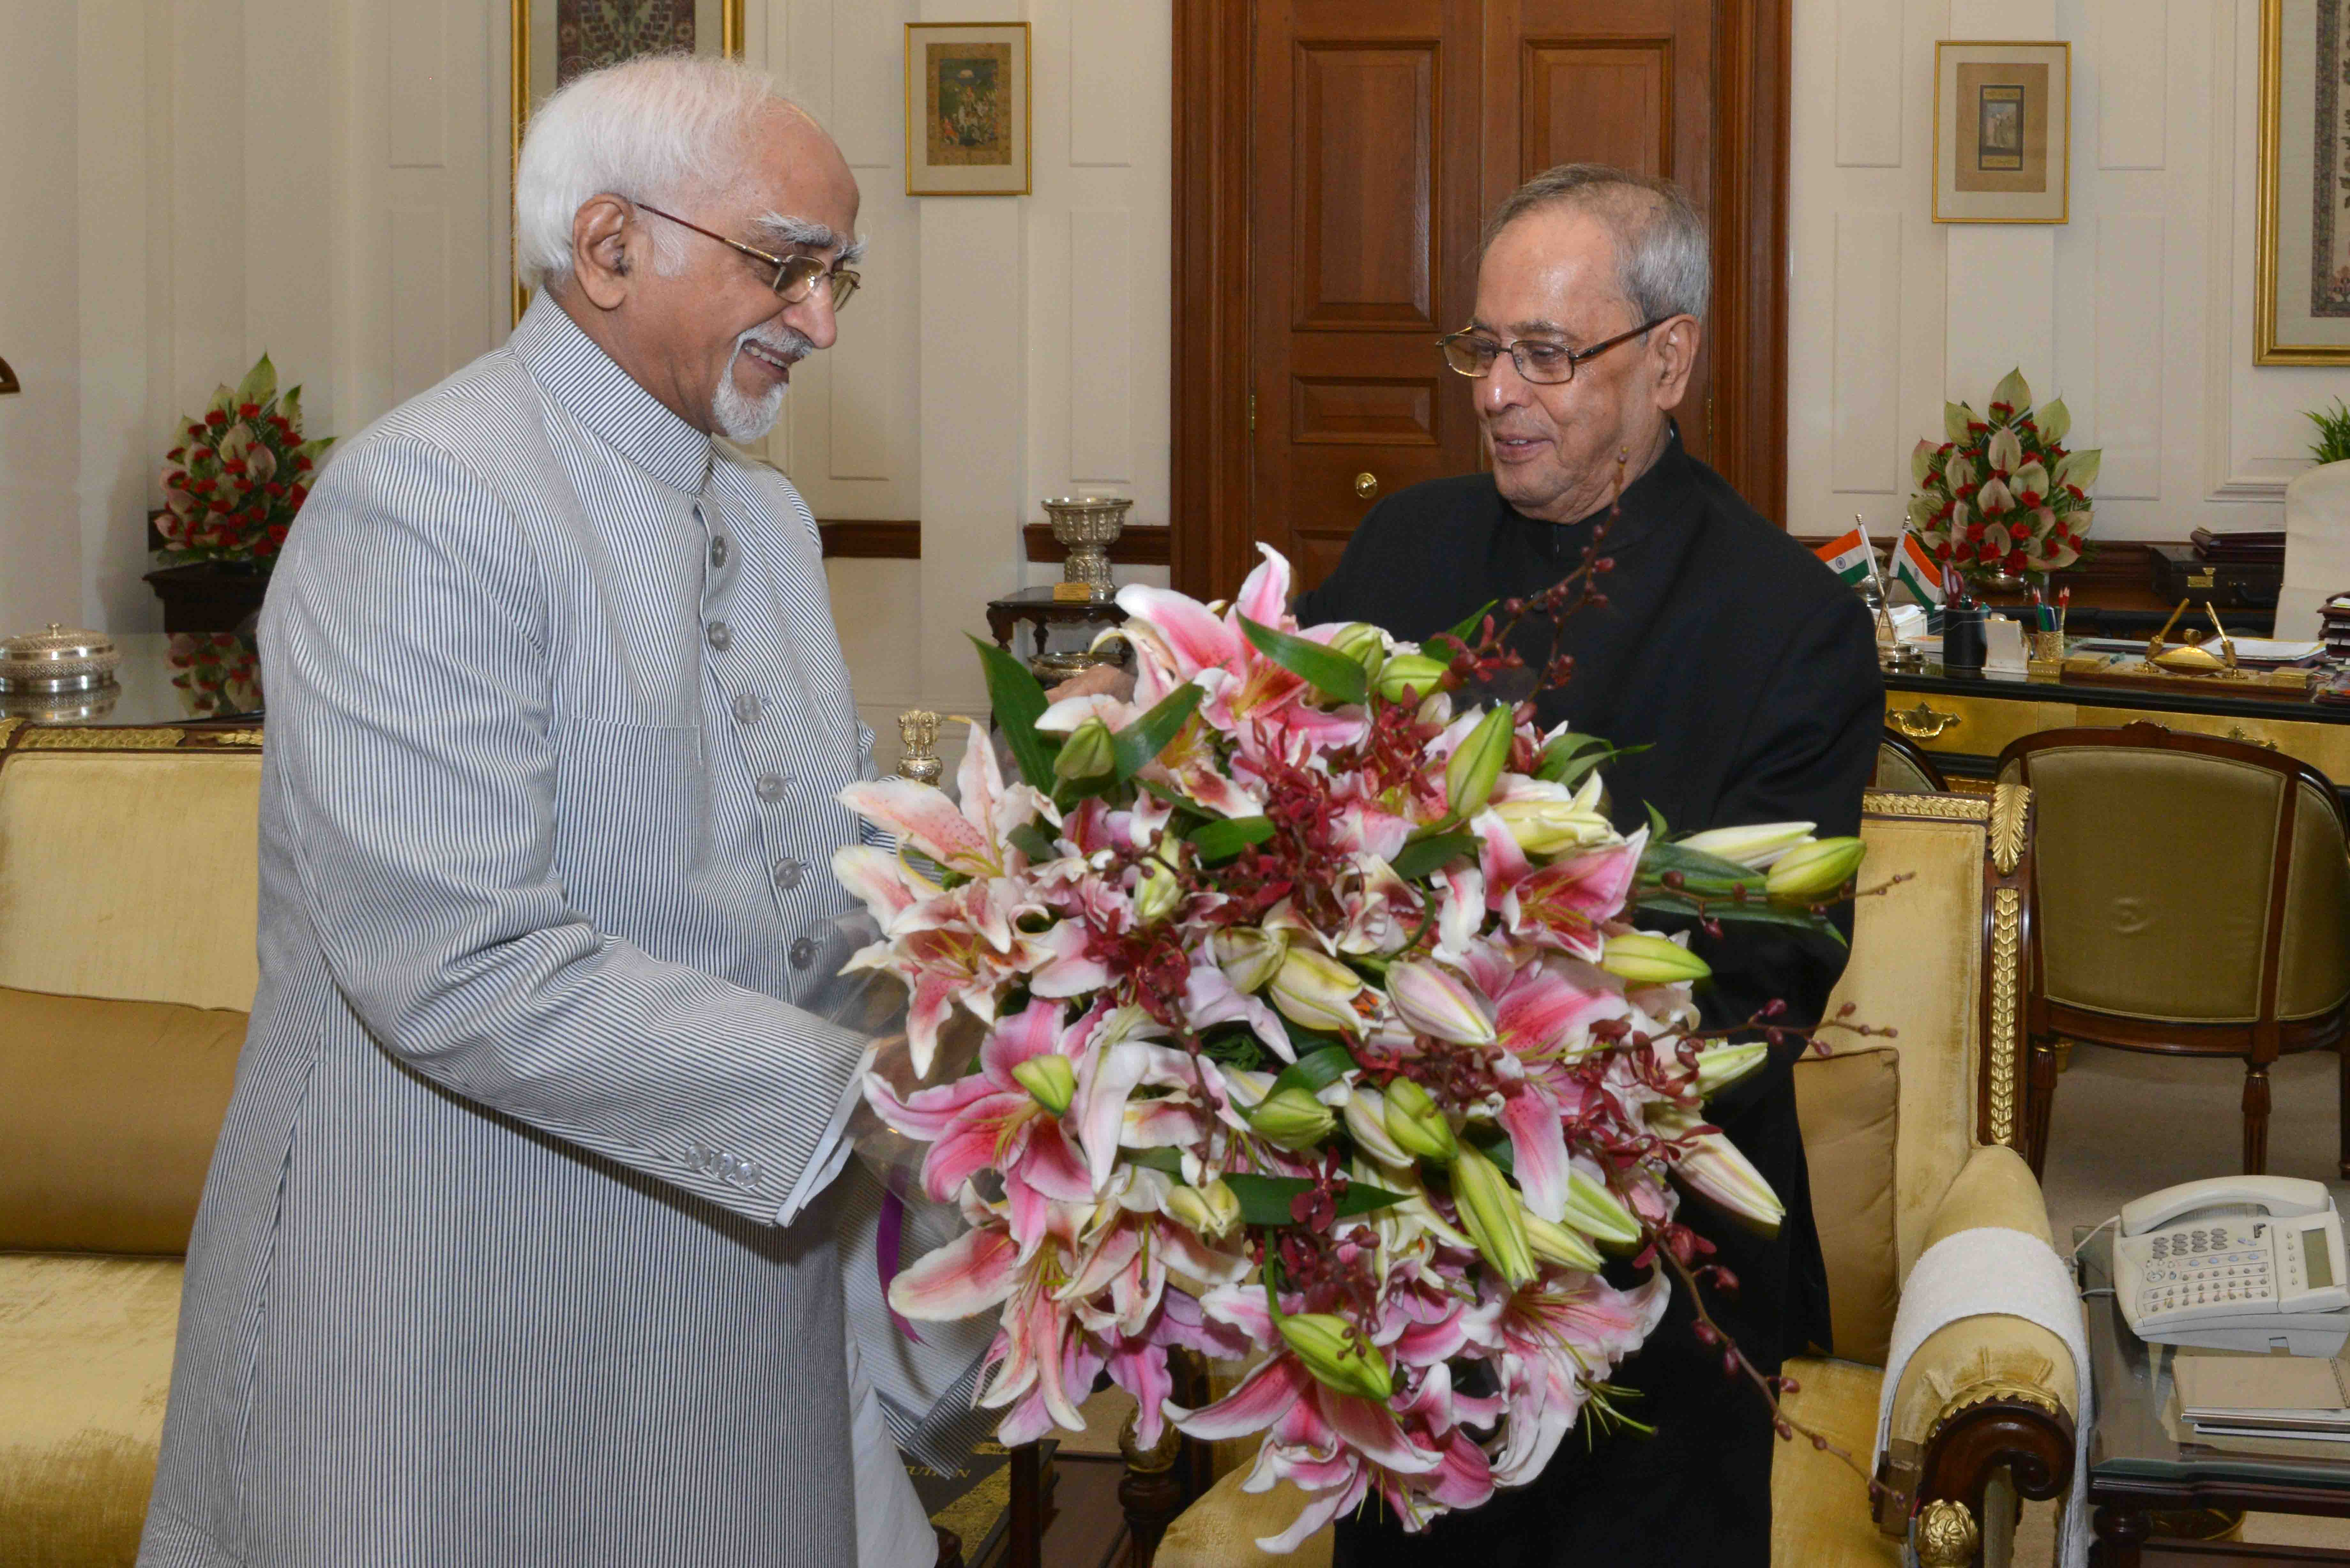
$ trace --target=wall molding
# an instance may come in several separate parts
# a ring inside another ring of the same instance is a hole
[[[817,520],[823,541],[823,555],[828,558],[873,558],[920,560],[921,556],[921,525],[919,520]]]

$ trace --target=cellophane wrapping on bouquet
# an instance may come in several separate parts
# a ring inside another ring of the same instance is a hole
[[[894,976],[909,1000],[903,1036],[867,1080],[869,1106],[899,1142],[862,1141],[925,1198],[958,1207],[969,1228],[895,1274],[889,1301],[912,1327],[990,1314],[995,1332],[975,1392],[1007,1444],[1083,1425],[1077,1407],[1103,1372],[1139,1401],[1138,1438],[1261,1438],[1248,1487],[1294,1481],[1308,1503],[1267,1548],[1282,1552],[1367,1499],[1411,1529],[1536,1477],[1568,1431],[1608,1414],[1609,1371],[1643,1344],[1707,1248],[1674,1218],[1687,1191],[1767,1228],[1781,1211],[1765,1181],[1703,1117],[1704,1097],[1760,1064],[1770,1044],[1701,1028],[1690,987],[1708,971],[1683,938],[1637,929],[1643,911],[1826,928],[1819,909],[1852,877],[1860,846],[1788,823],[1680,837],[1612,826],[1601,781],[1607,746],[1469,696],[1508,664],[1509,625],[1484,615],[1421,649],[1357,624],[1299,628],[1288,615],[1289,566],[1271,550],[1229,607],[1139,585],[1119,593],[1138,680],[1132,694],[1052,701],[1008,654],[980,647],[1012,775],[976,726],[952,794],[898,778],[851,785],[842,799],[899,841],[841,850],[836,869],[880,931],[847,966]],[[1172,1403],[1170,1350],[1254,1361],[1228,1395],[1197,1409]]]

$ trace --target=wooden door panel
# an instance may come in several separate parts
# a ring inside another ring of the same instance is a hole
[[[1373,500],[1357,493],[1357,476],[1372,474],[1381,493],[1475,465],[1476,438],[1469,406],[1447,382],[1433,338],[1465,317],[1471,284],[1464,266],[1480,182],[1477,76],[1482,58],[1478,0],[1259,0],[1251,101],[1256,170],[1250,192],[1253,306],[1250,521],[1253,534],[1291,554],[1302,586],[1319,581]]]
[[[1673,178],[1672,37],[1636,40],[1526,40],[1523,44],[1522,132],[1519,151],[1520,181],[1557,164],[1575,161],[1604,162],[1655,177]]]
[[[1432,327],[1437,264],[1430,213],[1435,206],[1433,142],[1436,130],[1438,45],[1432,40],[1410,44],[1299,43],[1295,59],[1293,212],[1299,249],[1294,277],[1295,328],[1421,330]]]

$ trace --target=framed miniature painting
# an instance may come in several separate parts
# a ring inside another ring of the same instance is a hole
[[[1932,218],[1939,223],[2063,223],[2067,221],[2069,189],[2069,45],[2064,42],[1945,41],[1936,44]]]
[[[1025,195],[1032,189],[1030,58],[1030,33],[1026,23],[995,24],[908,24],[906,27],[905,91],[908,194],[911,195]]]
[[[587,72],[641,55],[680,52],[740,57],[743,51],[744,0],[510,0],[511,78],[510,82],[511,128],[509,188],[531,111],[563,85]],[[527,303],[527,292],[516,279],[513,290],[516,322]]]
[[[2256,364],[2350,364],[2350,13],[2338,0],[2263,0],[2255,282]]]

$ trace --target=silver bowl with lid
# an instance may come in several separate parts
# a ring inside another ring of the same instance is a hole
[[[41,695],[91,691],[112,684],[123,655],[112,636],[104,632],[66,628],[52,621],[44,631],[0,639],[0,693]]]

